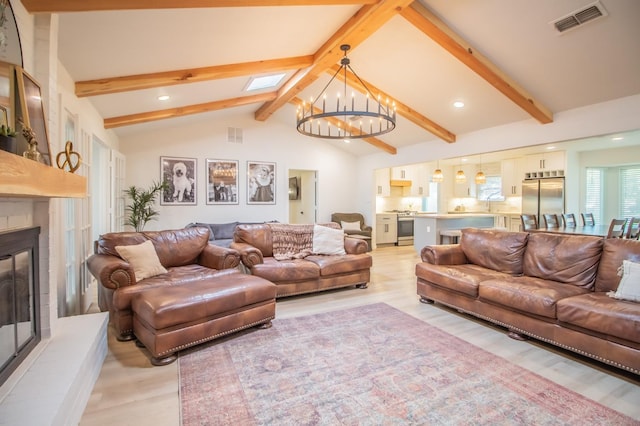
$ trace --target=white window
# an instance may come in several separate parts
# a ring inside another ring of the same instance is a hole
[[[630,218],[636,216],[640,216],[640,166],[633,166],[620,168],[619,182],[620,184],[619,211],[618,217],[623,218]]]
[[[604,176],[604,169],[600,168],[586,168],[586,187],[584,212],[592,213],[596,224],[601,224],[603,216],[603,198]]]

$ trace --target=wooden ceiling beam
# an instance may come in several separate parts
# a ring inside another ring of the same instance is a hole
[[[103,0],[20,0],[29,13],[49,13],[124,10],[192,8],[237,7],[292,6],[315,6],[334,5],[375,4],[380,0],[111,0],[107,1]]]
[[[463,39],[452,30],[441,20],[420,3],[416,2],[410,7],[404,8],[400,13],[404,18],[480,76],[541,123],[545,124],[553,122],[553,113],[547,108],[538,102],[497,67],[475,50]]]
[[[365,80],[359,81],[351,73],[347,73],[347,83],[352,87],[357,89],[364,94],[369,90],[373,96],[380,95],[380,99],[394,99],[396,107],[396,112],[429,132],[449,143],[454,143],[456,140],[456,135],[433,121],[422,115],[405,104],[404,104],[388,93],[383,91]],[[334,75],[341,67],[335,64],[329,71]],[[335,75],[340,81],[344,82],[344,73],[339,73]]]
[[[256,103],[266,102],[276,97],[276,92],[269,92],[250,96],[240,97],[187,106],[127,115],[108,118],[104,119],[104,127],[107,129],[131,125],[194,114],[202,113],[236,107]]]
[[[344,54],[339,47],[343,44],[349,44],[353,48],[361,43],[401,10],[409,6],[413,0],[384,0],[372,5],[366,5],[361,8],[335,33],[328,39],[314,55],[314,64],[308,68],[302,69],[280,88],[276,99],[261,106],[255,113],[256,120],[265,121],[276,111],[296,96],[319,77],[324,72],[339,61]]]
[[[375,147],[393,155],[397,154],[397,150],[395,147],[390,145],[379,139],[374,137],[369,137],[367,138],[357,138],[361,139]],[[352,126],[346,125],[344,121],[336,118],[326,118],[326,120],[336,127],[345,128],[345,131],[355,134],[359,133],[360,130],[357,128]],[[294,97],[289,102],[294,105],[299,105],[303,102],[300,98]],[[323,112],[321,109],[314,107],[314,114]],[[345,139],[349,139],[346,136]]]
[[[127,91],[145,89],[235,77],[304,68],[310,66],[313,62],[313,55],[240,63],[180,70],[107,78],[76,82],[75,87],[75,92],[78,97],[82,97],[118,93]]]

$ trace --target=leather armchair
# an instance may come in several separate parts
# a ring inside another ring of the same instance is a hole
[[[356,222],[356,221],[360,223],[360,230],[345,229],[345,234],[350,235],[359,235],[371,238],[372,232],[372,227],[365,224],[365,220],[363,215],[359,213],[332,213],[331,217],[331,221],[336,223],[342,227],[342,222]]]

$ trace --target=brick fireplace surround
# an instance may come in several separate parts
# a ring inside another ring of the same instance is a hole
[[[41,226],[39,241],[40,306],[42,333],[42,340],[0,388],[0,424],[15,425],[61,425],[78,424],[99,373],[107,351],[107,334],[108,313],[100,313],[61,318],[57,318],[57,283],[64,274],[59,271],[57,253],[64,253],[61,246],[62,236],[52,237],[50,223],[50,205],[61,201],[47,198],[5,198],[0,193],[0,232],[35,226]],[[59,206],[51,210],[60,212]],[[51,244],[57,244],[56,250],[52,248]]]

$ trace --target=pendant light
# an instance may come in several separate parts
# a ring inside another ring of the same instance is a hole
[[[480,170],[476,173],[475,178],[475,183],[478,184],[486,184],[486,177],[483,171],[482,170],[482,163],[481,154],[480,156]]]
[[[442,170],[439,167],[439,161],[438,159],[437,166],[437,167],[432,176],[432,182],[436,182],[438,183],[443,182],[444,178]]]
[[[466,182],[466,176],[464,172],[461,167],[461,165],[462,159],[460,163],[460,168],[456,173],[455,180],[456,184],[461,184]]]

